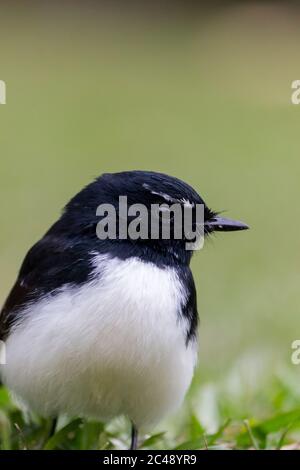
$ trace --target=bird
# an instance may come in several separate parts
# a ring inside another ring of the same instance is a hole
[[[183,207],[201,205],[204,215],[203,226],[204,239],[214,232],[244,230],[248,228],[245,223],[225,218],[209,208],[201,197],[190,185],[175,177],[152,171],[131,170],[115,173],[104,173],[85,187],[68,202],[59,218],[25,256],[16,281],[0,313],[0,339],[5,343],[6,363],[0,366],[0,374],[3,383],[27,408],[53,420],[53,431],[60,414],[97,419],[105,422],[120,415],[126,416],[131,424],[131,450],[137,449],[140,432],[152,428],[164,417],[176,412],[181,405],[192,380],[197,362],[198,338],[198,318],[196,289],[190,265],[194,250],[186,250],[186,236],[150,239],[123,237],[117,232],[114,238],[100,239],[96,232],[100,219],[96,209],[103,204],[112,206],[120,222],[119,196],[126,196],[128,205],[139,203],[150,209],[154,204],[165,207],[171,202]],[[129,226],[132,217],[125,222]]]

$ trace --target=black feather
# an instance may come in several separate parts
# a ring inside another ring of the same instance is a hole
[[[176,178],[153,172],[133,171],[113,174],[104,174],[81,191],[68,203],[59,219],[39,242],[33,246],[26,256],[15,284],[10,293],[0,314],[0,339],[6,339],[12,326],[19,320],[26,306],[47,295],[55,295],[66,285],[78,286],[87,282],[93,270],[92,259],[95,253],[103,253],[122,259],[137,257],[146,262],[150,262],[162,268],[171,266],[176,269],[189,294],[181,314],[187,318],[190,326],[187,335],[187,342],[195,335],[197,324],[196,290],[189,266],[192,252],[186,250],[184,240],[143,240],[137,241],[129,240],[98,240],[95,230],[99,219],[96,214],[97,207],[103,203],[110,203],[117,206],[120,195],[127,195],[129,205],[138,202],[147,205],[167,202],[158,194],[163,193],[176,200],[188,200],[197,204],[204,204],[203,200],[190,186]],[[205,220],[213,217],[214,213],[205,205]]]

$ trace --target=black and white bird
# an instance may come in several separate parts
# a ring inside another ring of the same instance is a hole
[[[0,338],[6,345],[6,364],[0,367],[2,381],[27,407],[45,416],[56,418],[61,412],[70,416],[91,417],[106,421],[118,415],[126,415],[132,423],[131,449],[137,447],[137,430],[148,429],[181,405],[192,379],[197,359],[197,318],[196,291],[192,273],[189,267],[192,251],[186,250],[185,239],[131,240],[122,238],[100,240],[95,231],[99,220],[96,211],[100,204],[112,204],[118,213],[119,195],[127,196],[128,204],[141,203],[148,207],[152,204],[163,204],[176,201],[183,205],[204,204],[204,233],[247,229],[246,224],[221,217],[207,207],[201,197],[187,184],[176,178],[159,173],[142,171],[128,171],[114,174],[104,174],[82,190],[68,203],[59,219],[27,254],[15,283],[0,314]]]

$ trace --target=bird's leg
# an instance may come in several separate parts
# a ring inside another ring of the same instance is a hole
[[[131,436],[131,443],[130,450],[137,450],[138,442],[138,430],[134,424],[135,423],[132,423]]]
[[[50,426],[48,438],[49,439],[55,434],[56,426],[57,428],[57,423],[58,419],[57,418],[53,418]]]
[[[43,449],[45,445],[46,445],[48,441],[55,433],[58,419],[57,418],[53,418],[49,424],[49,429],[47,429],[47,432],[43,439],[42,446]]]

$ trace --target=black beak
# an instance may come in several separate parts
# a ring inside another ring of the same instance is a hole
[[[204,224],[208,229],[210,231],[233,231],[244,230],[249,229],[249,226],[244,223],[243,222],[230,219],[217,216],[215,216],[215,217],[211,219]]]

